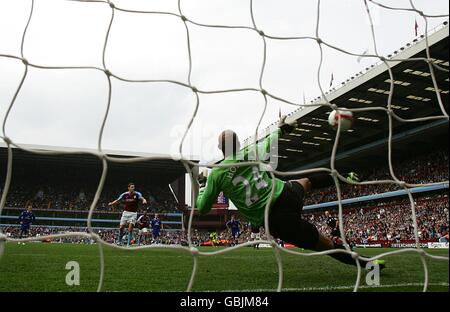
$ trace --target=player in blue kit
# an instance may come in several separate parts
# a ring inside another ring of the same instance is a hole
[[[22,211],[20,215],[19,214],[20,231],[19,238],[27,237],[28,236],[31,225],[35,220],[35,216],[32,211],[32,206],[28,204],[27,210]]]
[[[152,235],[155,242],[157,241],[161,234],[162,224],[162,222],[159,218],[158,214],[155,214],[154,218],[152,219],[150,223],[152,230]]]
[[[238,243],[238,241],[237,240],[240,235],[240,231],[241,223],[239,220],[236,220],[234,215],[232,215],[230,220],[226,223],[226,225],[229,230],[231,229],[231,234],[233,241],[232,245],[237,245]]]

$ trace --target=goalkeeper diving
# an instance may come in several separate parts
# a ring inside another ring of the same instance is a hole
[[[305,198],[311,190],[335,185],[331,175],[327,173],[316,174],[296,180],[284,181],[277,178],[272,179],[267,171],[260,170],[259,165],[247,165],[249,166],[214,167],[206,179],[201,173],[199,177],[200,189],[196,204],[200,214],[208,213],[221,191],[232,201],[242,215],[255,227],[264,226],[265,207],[271,196],[272,183],[275,183],[274,193],[269,212],[269,227],[271,235],[286,242],[302,248],[320,252],[335,249],[345,249],[342,241],[330,238],[319,232],[315,226],[302,218],[302,212]],[[271,153],[271,148],[277,141],[279,136],[293,131],[294,127],[284,121],[287,117],[283,116],[278,125],[278,129],[263,139],[258,141],[256,145],[251,145],[241,150],[237,134],[231,130],[226,130],[221,133],[218,139],[218,146],[225,156],[221,164],[232,164],[255,159],[255,150],[262,161]],[[333,253],[330,256],[345,264],[356,265],[356,261],[349,253]],[[384,269],[384,260],[372,261]],[[365,267],[367,261],[359,261]]]

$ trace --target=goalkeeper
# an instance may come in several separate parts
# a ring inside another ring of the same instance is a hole
[[[270,199],[272,183],[275,183],[274,196],[270,207],[269,220],[270,231],[273,236],[298,247],[316,251],[321,251],[346,248],[339,242],[335,242],[319,232],[315,226],[303,219],[301,215],[305,198],[313,188],[321,188],[334,185],[334,180],[330,174],[318,174],[305,178],[285,182],[276,178],[272,180],[271,176],[265,171],[260,171],[259,165],[221,168],[213,168],[207,179],[203,175],[199,175],[200,188],[196,206],[201,214],[207,214],[221,191],[231,200],[241,213],[253,225],[257,227],[264,225],[264,216],[266,204]],[[241,150],[239,140],[235,132],[231,130],[225,130],[220,134],[218,147],[224,153],[224,159],[220,164],[232,164],[247,161],[254,158],[255,147],[251,145]],[[271,151],[271,147],[276,141],[280,135],[290,132],[295,128],[285,122],[285,115],[279,122],[277,130],[257,143],[256,150],[261,160],[265,159]],[[356,265],[356,261],[348,253],[337,253],[329,255],[341,262],[352,265]],[[383,261],[376,261],[383,267]],[[364,266],[367,263],[361,262]]]

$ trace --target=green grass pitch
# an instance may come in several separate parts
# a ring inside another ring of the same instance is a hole
[[[95,291],[99,280],[99,262],[98,245],[88,245],[31,243],[23,245],[7,243],[4,254],[0,261],[0,291]],[[105,251],[105,273],[103,291],[185,291],[190,276],[193,262],[191,255],[185,251],[161,249],[122,251],[107,247]],[[221,255],[199,258],[199,268],[195,281],[193,291],[224,291],[228,290],[243,291],[275,291],[278,280],[278,270],[273,250],[268,248],[256,250],[250,246]],[[356,267],[344,265],[329,257],[299,257],[282,253],[284,272],[283,291],[351,291],[356,279]],[[365,270],[361,281],[361,291],[421,291],[424,278],[423,266],[418,255],[413,252],[386,257],[387,267],[380,275],[380,287],[368,287],[365,283]],[[448,292],[449,266],[448,262],[428,259],[429,279],[429,291],[443,291]],[[65,282],[67,271],[65,267],[68,261],[77,261],[80,266],[80,286],[67,286]],[[385,249],[356,250],[367,257],[388,251]],[[435,255],[448,256],[448,250],[428,250]],[[202,247],[202,251],[218,250],[218,247]]]

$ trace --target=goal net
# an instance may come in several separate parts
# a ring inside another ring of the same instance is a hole
[[[356,182],[356,185],[390,184],[406,191],[410,202],[416,244],[416,248],[407,248],[379,254],[369,260],[380,259],[389,255],[404,253],[416,253],[420,256],[424,272],[423,291],[427,290],[429,284],[426,258],[448,261],[448,257],[435,256],[421,248],[417,224],[415,203],[410,188],[433,184],[410,184],[397,178],[393,163],[392,146],[393,122],[416,123],[437,120],[449,120],[435,76],[436,71],[449,71],[433,61],[428,40],[429,32],[429,21],[438,18],[447,18],[448,14],[427,14],[419,9],[413,1],[409,1],[409,6],[399,7],[372,0],[359,1],[365,8],[365,20],[371,34],[371,47],[364,51],[354,52],[321,38],[321,27],[330,22],[322,18],[325,1],[314,1],[315,13],[312,35],[273,35],[262,26],[258,14],[258,1],[249,0],[247,11],[250,21],[250,25],[237,25],[209,24],[198,22],[185,11],[185,6],[188,0],[178,0],[176,13],[162,10],[145,10],[129,7],[123,1],[89,0],[59,0],[63,2],[79,2],[86,6],[101,6],[108,23],[104,36],[101,60],[102,66],[65,65],[51,66],[33,61],[26,49],[37,13],[36,6],[39,0],[26,1],[27,11],[27,20],[22,32],[20,54],[10,54],[2,52],[0,47],[0,58],[23,64],[23,71],[9,103],[1,103],[7,108],[2,123],[2,139],[7,148],[8,156],[6,175],[0,205],[0,215],[5,205],[10,187],[13,168],[13,147],[32,153],[47,155],[78,154],[89,154],[98,158],[102,165],[102,174],[94,197],[90,207],[87,224],[88,232],[75,232],[52,235],[45,237],[29,237],[21,240],[9,237],[0,232],[0,258],[3,254],[5,242],[29,241],[67,237],[85,237],[96,241],[99,247],[101,272],[97,290],[102,291],[104,271],[103,247],[107,245],[117,249],[128,249],[121,246],[108,244],[93,230],[92,218],[107,178],[109,163],[130,163],[160,159],[164,157],[135,157],[125,159],[107,155],[104,150],[104,132],[114,100],[114,81],[120,81],[135,84],[172,84],[191,92],[196,102],[190,117],[186,120],[182,135],[174,158],[182,162],[191,179],[192,185],[197,185],[198,167],[267,166],[265,161],[258,159],[226,165],[219,165],[194,161],[183,154],[183,147],[198,116],[198,112],[202,105],[202,96],[249,92],[259,96],[263,103],[263,108],[258,113],[258,123],[247,143],[256,145],[258,138],[274,129],[274,126],[261,130],[267,112],[274,100],[297,110],[301,110],[321,106],[334,110],[349,110],[355,114],[372,111],[384,111],[389,124],[388,139],[388,161],[391,178],[387,180],[367,181]],[[100,124],[96,151],[88,152],[84,150],[54,151],[46,151],[28,148],[17,143],[8,133],[8,121],[26,82],[31,68],[42,70],[85,70],[101,75],[107,82],[105,112]],[[171,16],[174,22],[183,26],[185,37],[184,45],[187,71],[183,80],[169,79],[153,79],[142,76],[137,79],[115,72],[108,67],[108,51],[112,34],[117,30],[116,20],[118,13],[155,18],[159,16]],[[191,45],[193,26],[205,29],[219,29],[231,32],[246,32],[257,42],[262,56],[259,66],[256,87],[244,86],[220,89],[202,89],[195,84],[194,61],[200,65],[203,59],[198,59]],[[388,69],[390,80],[386,103],[382,106],[347,109],[339,106],[329,100],[328,86],[323,81],[323,64],[326,60],[323,52],[325,48],[330,49],[336,53],[364,60],[378,61]],[[319,98],[309,104],[303,99],[298,101],[275,94],[265,84],[265,76],[270,67],[268,63],[268,56],[271,52],[269,42],[280,41],[289,42],[306,41],[316,45],[320,54],[318,65],[315,70],[316,74],[309,78],[320,91]],[[435,105],[439,105],[440,115],[405,119],[398,115],[393,108],[392,98],[396,88],[392,66],[400,62],[422,62],[427,64],[435,92]],[[403,59],[381,55],[378,48],[379,42],[385,38],[377,38],[374,28],[377,17],[373,12],[386,11],[402,11],[414,14],[425,27],[423,31],[427,54],[425,58]],[[199,258],[215,256],[258,243],[271,244],[278,266],[278,280],[277,291],[283,291],[283,266],[281,253],[288,253],[300,257],[322,256],[334,253],[347,253],[352,255],[357,264],[357,273],[355,277],[354,292],[360,288],[364,268],[360,265],[361,255],[349,249],[344,250],[338,249],[321,252],[305,253],[280,247],[270,235],[270,229],[268,224],[270,199],[265,209],[265,231],[270,239],[253,241],[217,251],[208,252],[198,249],[191,240],[193,228],[192,224],[195,209],[191,209],[187,230],[188,246],[155,246],[159,248],[177,249],[189,252],[193,259],[192,273],[186,291],[192,291],[199,265]],[[339,210],[339,228],[342,241],[346,243],[341,192],[341,184],[349,182],[336,168],[336,155],[341,137],[340,124],[338,124],[330,159],[329,166],[293,172],[282,172],[275,169],[268,172],[272,178],[322,172],[331,174],[334,179]],[[195,199],[199,189],[194,186],[191,206],[195,208]],[[155,245],[132,247],[136,249],[151,249]],[[196,4],[206,5],[205,1]]]

